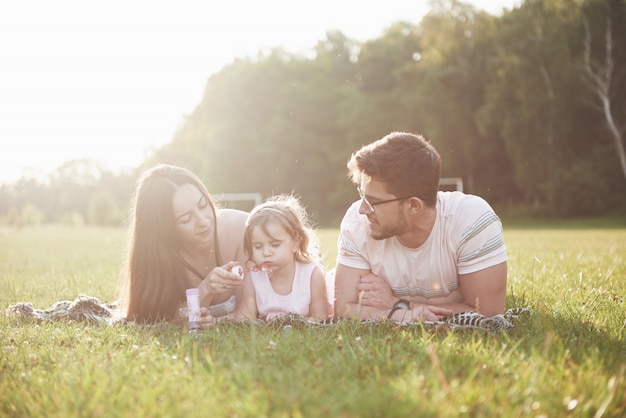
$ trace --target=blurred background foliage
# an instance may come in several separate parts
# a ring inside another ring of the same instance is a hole
[[[46,180],[27,178],[0,187],[0,222],[15,225],[46,222],[121,226],[125,221],[139,171],[161,162],[178,164],[198,173],[213,194],[254,192],[266,197],[280,192],[298,194],[318,225],[336,227],[347,206],[359,196],[347,178],[345,164],[354,150],[395,130],[421,133],[442,153],[442,177],[462,177],[465,191],[485,197],[500,213],[548,218],[599,216],[626,216],[626,4],[624,0],[526,0],[517,8],[496,17],[455,0],[436,0],[420,23],[396,22],[378,38],[359,43],[336,31],[328,32],[307,57],[277,49],[250,59],[238,59],[208,78],[202,101],[187,116],[169,143],[159,148],[133,172],[111,173],[92,160],[68,161]]]

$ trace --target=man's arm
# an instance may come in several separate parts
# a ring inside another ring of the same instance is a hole
[[[389,309],[401,299],[395,296],[394,296],[389,285],[386,280],[370,272],[369,274],[362,275],[359,280],[358,289],[359,292],[364,292],[363,294],[368,296],[363,298],[362,304],[380,309]]]
[[[359,290],[360,274],[371,274],[370,270],[355,269],[338,264],[336,268],[335,277],[336,294],[335,315],[338,317],[364,319],[383,319],[388,317],[392,310],[393,306],[385,308],[379,308],[367,305],[369,291],[363,291]],[[392,319],[402,322],[409,322],[426,320],[431,321],[437,321],[446,316],[450,315],[454,312],[446,307],[421,304],[415,304],[411,303],[411,309],[407,310],[401,309],[394,312]]]
[[[506,298],[507,270],[507,264],[504,262],[496,265],[470,274],[460,275],[459,280],[465,303],[443,303],[439,306],[450,309],[455,313],[475,311],[489,317],[495,315],[504,313]],[[387,309],[398,300],[392,293],[386,281],[368,271],[358,282],[358,290],[363,290],[371,296],[362,300],[364,307],[381,310]],[[421,304],[411,303],[412,308]]]
[[[457,312],[472,310],[488,317],[504,313],[506,300],[507,270],[507,263],[504,262],[473,273],[458,276],[462,292],[465,300],[465,304],[455,304],[456,306],[447,306]]]
[[[335,305],[335,316],[342,318],[354,318],[361,319],[384,318],[389,314],[390,309],[381,309],[374,307],[365,305],[362,299],[366,292],[359,292],[359,284],[361,275],[371,274],[370,270],[351,268],[338,263],[335,270],[335,292],[336,296]]]
[[[458,276],[465,303],[445,303],[440,306],[453,310],[456,313],[472,311],[477,312],[487,317],[489,317],[499,314],[503,314],[505,309],[507,276],[507,266],[506,262],[472,273]]]

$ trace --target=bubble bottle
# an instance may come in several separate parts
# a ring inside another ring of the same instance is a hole
[[[187,313],[188,321],[188,326],[190,330],[194,330],[199,328],[200,326],[198,322],[200,318],[200,303],[199,288],[191,288],[186,290]]]

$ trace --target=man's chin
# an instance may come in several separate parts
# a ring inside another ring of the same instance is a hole
[[[392,237],[396,235],[397,234],[391,233],[388,229],[387,231],[379,229],[373,229],[370,225],[369,233],[370,237],[375,240],[384,240]]]
[[[370,227],[370,237],[375,240],[382,240],[386,238],[380,231],[373,231]]]
[[[390,236],[389,234],[385,233],[385,231],[381,229],[379,224],[377,223],[372,222],[368,222],[368,226],[369,232],[370,237],[375,240],[383,240],[389,238]]]

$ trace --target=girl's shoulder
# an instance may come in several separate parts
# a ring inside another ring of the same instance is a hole
[[[321,260],[313,259],[308,261],[296,261],[296,265],[299,265],[299,269],[304,270],[312,274],[318,272],[324,275],[326,274],[326,270],[324,265]]]

